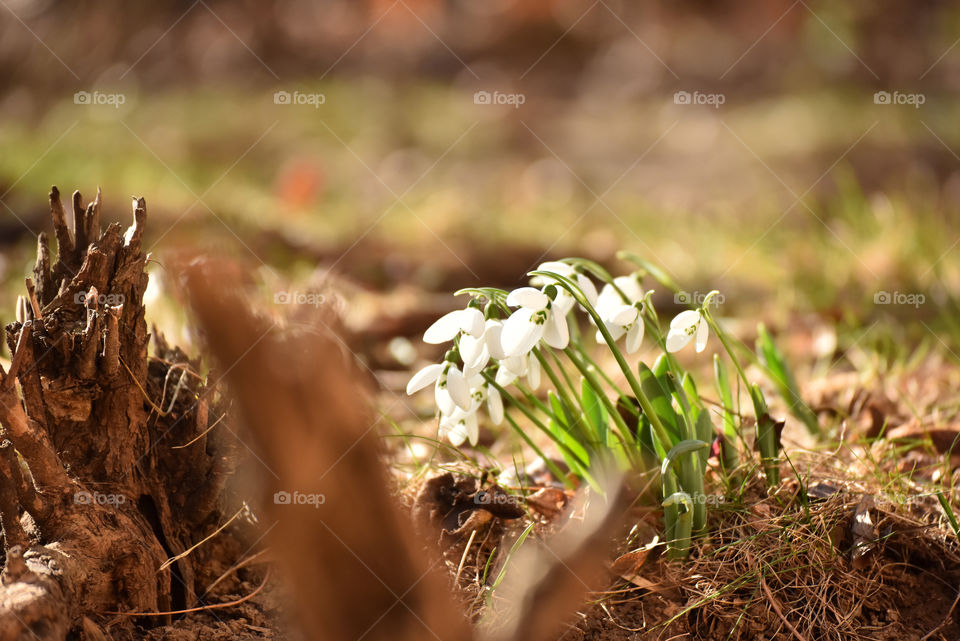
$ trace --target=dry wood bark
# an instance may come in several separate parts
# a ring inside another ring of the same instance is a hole
[[[55,186],[49,196],[57,250],[54,260],[45,233],[39,236],[36,265],[17,308],[18,320],[5,327],[12,358],[8,373],[0,370],[0,512],[6,560],[0,581],[0,639],[64,639],[70,630],[81,629],[83,618],[112,610],[139,612],[177,609],[195,604],[194,570],[202,555],[188,556],[161,573],[157,569],[169,556],[183,551],[215,527],[220,511],[216,500],[230,471],[227,457],[206,442],[186,451],[169,447],[187,441],[207,428],[207,415],[193,399],[207,393],[202,381],[190,378],[167,412],[154,411],[148,398],[171,370],[170,352],[148,361],[147,348],[149,339],[142,300],[148,281],[142,239],[147,210],[143,199],[133,199],[133,224],[125,232],[117,222],[101,230],[101,194],[84,209],[79,192],[74,193],[69,219]]]

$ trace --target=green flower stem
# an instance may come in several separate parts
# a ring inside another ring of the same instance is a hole
[[[580,397],[576,392],[576,387],[555,350],[548,347],[541,347],[538,351],[542,353],[546,352],[549,354],[555,364],[557,369],[567,385],[567,389],[573,392],[574,397]]]
[[[559,467],[548,457],[541,450],[509,414],[505,414],[506,419],[514,430],[531,448],[544,462],[553,474],[564,483],[564,485],[570,489],[576,489],[575,485]]]
[[[662,443],[670,443],[669,436],[645,395],[635,375],[607,329],[605,324],[596,311],[576,285],[568,278],[549,272],[534,271],[531,275],[548,276],[557,279],[559,284],[563,286],[592,317],[605,341],[609,347],[628,382],[633,393],[657,434],[658,438],[663,439]]]
[[[563,402],[572,410],[579,407],[579,403],[575,401],[571,398],[570,393],[557,375],[550,364],[541,352],[539,348],[535,348],[532,352],[540,364],[542,369],[547,375],[553,384],[556,391]]]
[[[599,392],[598,396],[604,404],[610,416],[614,421],[619,431],[623,433],[623,439],[632,444],[635,440],[631,431],[613,403],[609,398],[596,378],[591,368],[583,363],[576,357],[576,353],[570,347],[566,347],[565,352],[590,385]]]
[[[539,429],[547,435],[557,446],[575,459],[581,462],[584,468],[588,467],[589,461],[583,461],[568,447],[557,438],[553,433],[536,415],[529,407],[522,403],[512,394],[503,387],[496,383],[494,378],[484,371],[482,374],[489,384],[495,388],[505,400],[518,409]],[[528,392],[523,393],[528,400],[532,400],[539,404],[539,401]],[[549,416],[553,416],[553,412],[540,404],[542,410]],[[528,440],[527,434],[523,433],[524,440]],[[543,456],[541,452],[537,451],[538,455]],[[505,417],[510,418],[506,412]]]

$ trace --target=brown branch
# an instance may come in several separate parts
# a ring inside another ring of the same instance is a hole
[[[72,265],[73,249],[73,243],[66,218],[65,212],[60,198],[60,194],[56,186],[53,186],[49,195],[50,206],[57,244],[58,261],[67,266]]]

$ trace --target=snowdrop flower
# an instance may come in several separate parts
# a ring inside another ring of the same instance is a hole
[[[464,374],[468,379],[472,378],[486,366],[491,358],[498,360],[506,357],[501,345],[501,338],[503,323],[495,319],[487,319],[484,324],[484,328],[479,337],[466,333],[461,335],[459,342],[459,351],[464,367]]]
[[[498,425],[503,421],[504,413],[502,398],[496,388],[491,385],[480,376],[476,376],[471,382],[471,396],[473,400],[472,410],[477,411],[485,402],[488,416],[493,424]]]
[[[453,362],[447,361],[442,363],[429,365],[423,368],[414,375],[407,384],[406,390],[407,394],[411,395],[432,383],[435,383],[435,402],[442,415],[452,415],[457,408],[468,410],[472,405],[472,399],[466,379],[462,373]]]
[[[595,305],[598,297],[597,291],[592,281],[584,274],[579,272],[572,266],[566,263],[558,261],[549,261],[539,265],[536,271],[548,271],[570,279],[577,284],[591,305]],[[558,286],[558,294],[553,304],[566,312],[570,311],[575,303],[573,296],[565,289]],[[536,276],[530,280],[532,285],[543,286],[556,282],[545,276]]]
[[[541,368],[539,360],[533,354],[529,353],[510,357],[500,361],[500,366],[494,379],[502,388],[511,384],[519,377],[526,376],[529,387],[534,390],[539,388],[541,377]]]
[[[566,313],[570,310],[561,308],[543,291],[530,287],[524,287],[511,291],[505,302],[512,307],[519,307],[503,324],[501,340],[504,355],[508,357],[528,354],[542,338],[549,345],[557,349],[565,349],[569,342],[569,330],[566,319]],[[543,289],[559,289],[549,285]]]
[[[625,350],[631,354],[638,351],[646,328],[641,315],[645,296],[638,279],[635,275],[614,278],[615,287],[609,283],[604,286],[598,296],[595,308],[614,341],[626,335]],[[596,338],[599,343],[605,342],[603,336],[598,330]]]
[[[602,318],[605,312],[609,313],[626,304],[633,304],[644,301],[645,293],[641,286],[637,274],[615,277],[612,284],[608,283],[602,287],[594,306]],[[623,300],[625,295],[627,300]]]
[[[439,438],[446,438],[455,446],[460,446],[466,441],[475,446],[477,444],[479,431],[477,413],[480,407],[486,404],[487,412],[491,422],[498,425],[502,422],[504,415],[502,399],[498,391],[480,376],[475,376],[470,382],[470,395],[472,403],[469,408],[456,407],[450,414],[441,414],[439,428]]]
[[[478,338],[484,333],[484,319],[482,311],[473,307],[467,307],[466,309],[456,310],[444,315],[432,324],[426,331],[423,338],[424,342],[432,344],[441,344],[452,340],[462,333]]]
[[[439,439],[447,438],[453,446],[458,447],[468,440],[474,447],[478,441],[479,432],[476,411],[468,411],[458,408],[449,416],[441,416],[439,427]]]
[[[678,314],[671,323],[666,340],[666,350],[671,353],[676,352],[688,344],[692,337],[696,337],[695,345],[697,353],[703,352],[708,338],[708,323],[703,317],[702,310],[687,310]]]

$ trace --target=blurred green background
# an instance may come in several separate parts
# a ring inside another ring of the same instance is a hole
[[[547,0],[198,1],[155,3],[0,0],[0,298],[9,318],[32,259],[36,233],[49,228],[46,195],[52,183],[90,198],[102,188],[106,220],[128,220],[130,195],[145,196],[151,216],[147,243],[157,258],[188,243],[231,255],[294,280],[318,266],[332,266],[367,287],[385,291],[411,280],[428,292],[475,284],[514,284],[543,257],[577,253],[610,263],[617,248],[635,251],[656,262],[693,291],[720,288],[742,316],[755,315],[782,327],[800,315],[815,314],[852,331],[878,327],[871,339],[905,351],[920,343],[960,353],[958,234],[960,199],[960,99],[960,7],[951,2],[643,2]],[[896,303],[918,293],[921,305]]]

